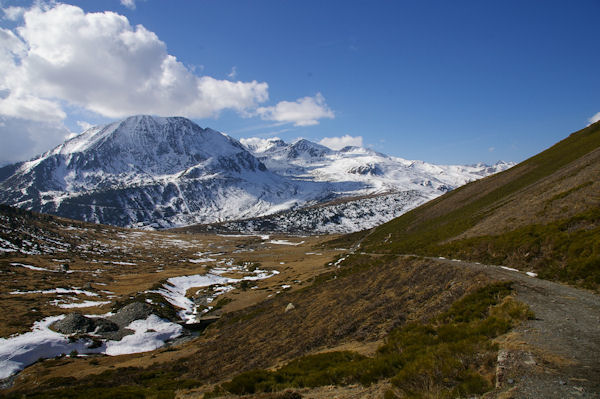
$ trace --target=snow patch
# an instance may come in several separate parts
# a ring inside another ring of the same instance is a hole
[[[11,266],[17,266],[32,270],[36,271],[40,271],[55,272],[55,270],[52,270],[44,268],[26,264],[18,263],[10,263]]]
[[[49,358],[58,356],[62,354],[68,354],[74,350],[80,353],[98,353],[102,351],[102,347],[93,349],[87,348],[92,344],[92,340],[79,340],[72,343],[66,336],[50,330],[49,327],[52,323],[65,317],[64,315],[48,317],[33,324],[31,332],[4,339],[0,337],[0,379],[6,378],[19,371],[41,358]]]
[[[95,307],[100,306],[111,303],[110,301],[86,301],[75,303],[61,303],[61,302],[57,300],[55,301],[51,301],[50,303],[55,306],[57,306],[60,308],[66,309],[71,308],[80,308]]]
[[[291,242],[287,240],[272,240],[268,243],[279,245],[288,245],[297,246],[302,244],[306,241],[296,242]]]
[[[183,327],[175,323],[164,320],[153,314],[151,314],[146,320],[135,320],[125,328],[133,330],[134,334],[125,336],[119,341],[106,341],[106,346],[105,353],[111,356],[151,351],[163,346],[166,341],[178,337],[183,332]]]

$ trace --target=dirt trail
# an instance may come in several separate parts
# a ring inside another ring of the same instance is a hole
[[[494,278],[513,281],[517,299],[527,304],[535,314],[535,319],[525,322],[499,343],[501,348],[498,367],[499,381],[498,388],[488,397],[507,398],[600,398],[600,296],[586,291],[529,276],[522,272],[507,270],[498,266],[482,265],[477,263],[430,258],[440,263],[459,265],[482,271]]]

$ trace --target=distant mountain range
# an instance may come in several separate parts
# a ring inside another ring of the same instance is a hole
[[[278,139],[243,139],[239,141],[212,129],[204,129],[186,118],[176,117],[163,118],[142,115],[90,129],[32,160],[0,168],[0,202],[27,209],[81,220],[128,227],[162,228],[211,223],[259,217],[348,197],[394,195],[405,199],[392,213],[387,206],[385,217],[362,216],[381,222],[466,183],[511,167],[511,163],[442,166],[388,156],[365,148],[347,147],[337,151],[306,140],[287,143]],[[341,231],[353,231],[364,227],[364,223],[353,223],[354,227],[337,229]]]

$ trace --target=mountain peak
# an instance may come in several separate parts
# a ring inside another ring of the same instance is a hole
[[[215,130],[203,128],[187,118],[137,115],[105,125],[93,127],[34,160],[0,170],[0,201],[40,212],[53,213],[68,217],[123,226],[137,226],[141,223],[169,227],[191,223],[210,222],[262,215],[340,196],[351,196],[393,191],[400,192],[414,191],[424,193],[419,198],[437,196],[440,192],[494,172],[489,167],[485,170],[441,167],[424,163],[408,168],[403,161],[364,148],[350,147],[337,151],[305,139],[300,139],[289,144],[278,138],[237,140]]]

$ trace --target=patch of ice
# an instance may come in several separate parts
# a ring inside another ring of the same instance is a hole
[[[506,270],[518,272],[519,270],[517,269],[504,266],[501,266],[499,267]]]
[[[538,274],[533,272],[526,272],[527,275],[531,277],[537,277]]]

